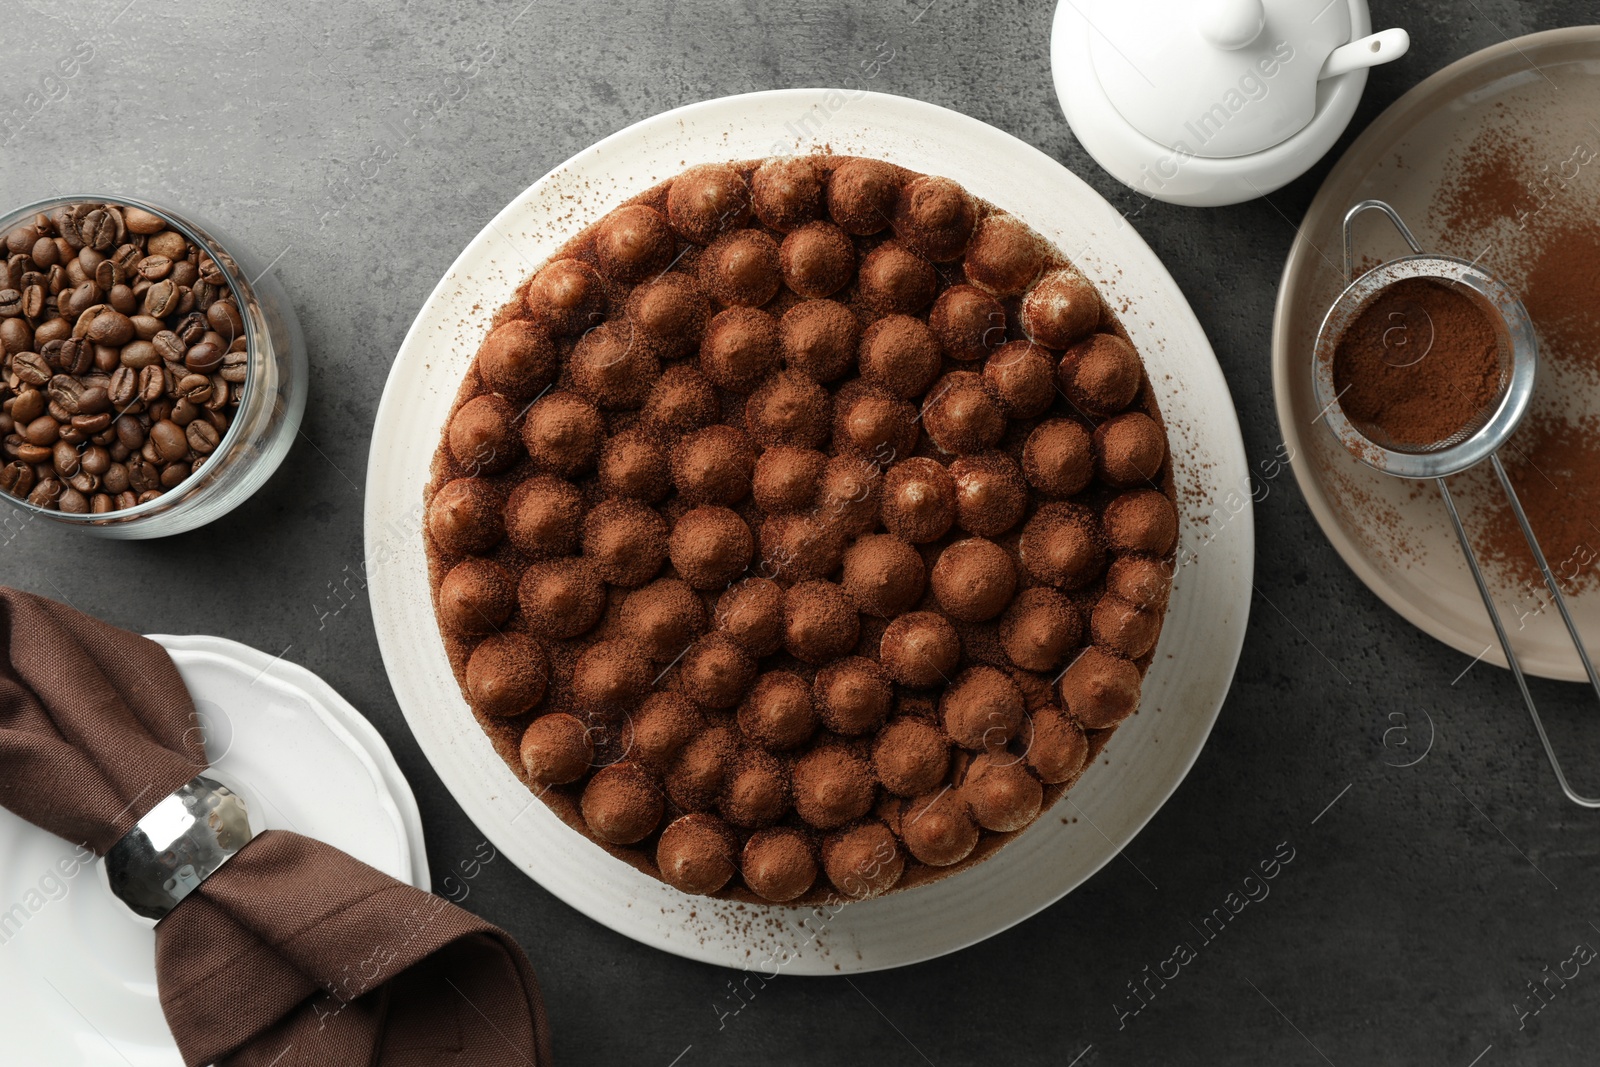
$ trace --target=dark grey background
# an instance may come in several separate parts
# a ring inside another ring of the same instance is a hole
[[[1147,202],[1098,170],[1072,137],[1053,95],[1047,58],[1053,4],[894,0],[757,4],[483,0],[355,3],[133,0],[6,0],[0,22],[0,112],[18,107],[77,41],[92,41],[96,57],[0,153],[5,206],[68,190],[118,191],[196,211],[274,267],[296,305],[311,348],[312,390],[302,439],[262,493],[213,527],[157,543],[104,543],[33,522],[0,549],[0,579],[144,632],[211,633],[238,639],[316,670],[379,725],[418,794],[436,878],[449,873],[481,840],[416,748],[386,681],[361,580],[362,502],[370,428],[389,365],[416,310],[457,253],[497,210],[553,165],[621,127],[679,104],[757,89],[842,83],[885,41],[894,54],[871,87],[931,101],[986,120],[1060,159],[1123,210],[1172,271],[1211,338],[1234,393],[1252,466],[1279,446],[1267,365],[1273,298],[1294,227],[1333,157],[1267,201],[1204,211]],[[1320,534],[1289,476],[1277,477],[1256,510],[1259,596],[1232,693],[1209,744],[1178,793],[1118,861],[1048,912],[951,958],[850,980],[779,977],[719,1030],[729,973],[647,949],[576,914],[500,859],[475,878],[468,905],[514,933],[544,981],[559,1061],[568,1064],[858,1063],[1201,1064],[1575,1064],[1596,1062],[1600,968],[1586,967],[1520,1030],[1516,1005],[1536,1006],[1525,984],[1600,938],[1596,817],[1560,802],[1508,674],[1470,661],[1407,626],[1354,579]],[[1379,2],[1374,23],[1410,29],[1412,54],[1374,73],[1348,139],[1402,92],[1446,63],[1511,36],[1592,19],[1589,2]],[[1134,1006],[1125,983],[1141,978],[1284,841],[1296,856],[1254,903],[1121,1030],[1115,1005]],[[1591,792],[1600,781],[1600,736],[1578,686],[1538,685]],[[410,137],[399,122],[434,91],[457,95]],[[497,56],[460,89],[456,65],[487,43]],[[395,154],[374,176],[359,169],[380,143]]]

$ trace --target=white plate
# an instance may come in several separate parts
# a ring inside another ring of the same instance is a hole
[[[560,165],[515,199],[469,244],[429,297],[401,347],[378,410],[368,469],[366,544],[374,622],[391,682],[420,745],[460,805],[495,845],[549,891],[597,921],[644,943],[691,958],[736,967],[781,966],[791,973],[854,972],[903,965],[949,952],[999,932],[1060,898],[1114,856],[1172,793],[1194,760],[1219,710],[1241,648],[1250,599],[1253,533],[1245,458],[1230,395],[1208,343],[1179,290],[1149,248],[1103,198],[1049,157],[987,124],[929,104],[886,95],[828,90],[782,90],[714,100],[671,111],[617,133]],[[433,617],[421,529],[423,485],[453,397],[494,313],[535,266],[615,205],[696,163],[814,150],[821,145],[951,177],[978,196],[1017,214],[1058,246],[1099,285],[1143,354],[1171,433],[1185,545],[1199,546],[1196,563],[1181,570],[1139,715],[1122,726],[1100,762],[1062,802],[987,862],[933,884],[846,907],[822,921],[809,909],[727,903],[684,895],[606,854],[538,802],[497,756],[460,694]]]
[[[195,702],[215,776],[240,789],[267,828],[290,829],[332,844],[392,876],[427,889],[429,878],[418,812],[409,788],[379,734],[358,712],[311,672],[232,641],[213,637],[152,636],[168,650]],[[0,920],[13,923],[0,929],[0,1032],[4,1035],[4,1062],[69,1067],[181,1067],[182,1062],[156,998],[153,922],[137,917],[110,893],[101,864],[74,864],[76,847],[0,808]]]
[[[1505,660],[1435,487],[1389,477],[1360,464],[1316,421],[1320,406],[1312,394],[1310,356],[1320,321],[1343,285],[1341,219],[1350,206],[1369,197],[1388,201],[1398,210],[1425,249],[1476,260],[1516,291],[1522,286],[1519,232],[1512,218],[1493,234],[1455,229],[1431,211],[1440,188],[1460,175],[1467,146],[1486,128],[1510,129],[1519,143],[1513,165],[1531,184],[1568,156],[1574,145],[1600,145],[1593,117],[1600,113],[1600,26],[1553,30],[1504,42],[1459,60],[1419,83],[1380,115],[1331,170],[1307,212],[1288,256],[1279,290],[1273,332],[1273,379],[1278,418],[1300,487],[1326,536],[1360,580],[1407,621],[1460,652],[1505,667]],[[1542,586],[1510,582],[1492,566],[1487,572],[1522,668],[1532,674],[1573,682],[1586,677],[1566,631]],[[1531,411],[1561,407],[1574,414],[1600,415],[1600,392],[1591,378],[1544,359]],[[1450,481],[1469,531],[1480,529],[1499,490],[1485,464]],[[1380,215],[1371,212],[1355,228],[1356,253],[1382,261],[1406,250]],[[1593,586],[1566,600],[1591,650],[1600,640],[1600,591]],[[1592,173],[1571,195],[1600,199]],[[1562,557],[1546,545],[1552,567],[1562,568]]]

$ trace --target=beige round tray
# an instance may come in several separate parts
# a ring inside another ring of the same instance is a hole
[[[1412,624],[1467,655],[1506,665],[1434,485],[1385,476],[1357,462],[1329,433],[1313,397],[1310,355],[1323,316],[1343,287],[1341,223],[1348,208],[1369,197],[1389,201],[1410,225],[1424,249],[1474,259],[1517,291],[1525,280],[1526,229],[1514,217],[1486,226],[1452,226],[1445,192],[1461,182],[1475,143],[1502,134],[1518,148],[1507,156],[1518,181],[1539,182],[1583,145],[1600,155],[1600,26],[1556,30],[1510,40],[1462,59],[1424,80],[1380,115],[1330,172],[1307,213],[1285,264],[1275,314],[1272,354],[1274,393],[1286,451],[1312,512],[1337,551],[1368,587]],[[1491,564],[1488,575],[1525,672],[1575,682],[1585,675],[1544,586]],[[1600,415],[1600,382],[1593,373],[1543,359],[1532,411],[1560,411],[1569,416]],[[1499,492],[1484,464],[1450,481],[1469,532],[1485,529]],[[1530,207],[1600,216],[1599,157],[1559,187],[1560,204],[1530,197]],[[1371,213],[1355,224],[1357,272],[1407,251],[1390,226]],[[1600,574],[1584,574],[1567,599],[1588,648],[1600,647]],[[1570,565],[1576,570],[1600,568],[1600,518],[1595,515],[1596,535]],[[1553,567],[1572,555],[1545,545]]]

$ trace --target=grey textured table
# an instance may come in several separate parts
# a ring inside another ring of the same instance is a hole
[[[296,304],[311,347],[312,391],[302,439],[260,495],[211,528],[157,543],[103,543],[34,522],[0,549],[0,579],[145,632],[212,633],[240,640],[315,669],[378,724],[419,796],[435,877],[447,875],[480,839],[416,748],[384,677],[362,581],[362,491],[371,423],[391,360],[419,305],[457,253],[497,210],[555,163],[623,126],[678,104],[756,89],[841,83],[884,43],[892,54],[871,87],[931,101],[989,121],[1060,159],[1116,204],[1168,265],[1211,338],[1233,390],[1253,463],[1278,447],[1267,360],[1275,285],[1297,221],[1333,158],[1268,201],[1203,212],[1145,201],[1098,170],[1072,137],[1053,96],[1047,62],[1052,3],[992,4],[918,0],[760,4],[435,0],[355,3],[131,0],[6,0],[0,44],[0,113],[23,107],[58,59],[86,40],[95,54],[0,152],[6,204],[79,188],[121,191],[196,210],[273,265]],[[1016,928],[947,959],[850,980],[779,977],[727,1019],[729,973],[644,948],[579,916],[501,860],[475,878],[467,905],[510,930],[525,946],[543,981],[563,1064],[861,1063],[1214,1064],[1582,1064],[1600,1059],[1600,972],[1550,980],[1581,942],[1600,947],[1596,818],[1560,801],[1508,674],[1468,660],[1407,626],[1354,579],[1320,534],[1289,476],[1273,478],[1258,509],[1255,613],[1232,692],[1209,744],[1178,793],[1118,860],[1063,902]],[[1425,74],[1505,37],[1587,20],[1591,3],[1505,0],[1379,2],[1375,22],[1411,30],[1412,54],[1374,74],[1350,135]],[[1590,791],[1600,772],[1600,735],[1578,686],[1536,686]],[[1212,941],[1195,930],[1264,860],[1292,848],[1294,860]],[[1185,939],[1199,948],[1175,979],[1146,981]],[[1427,759],[1398,768],[1427,741],[1424,710],[1436,728]]]

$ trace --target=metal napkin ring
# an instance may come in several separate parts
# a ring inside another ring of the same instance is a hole
[[[200,774],[155,805],[106,854],[107,875],[112,892],[139,915],[159,921],[253,838],[245,800],[218,781]]]

